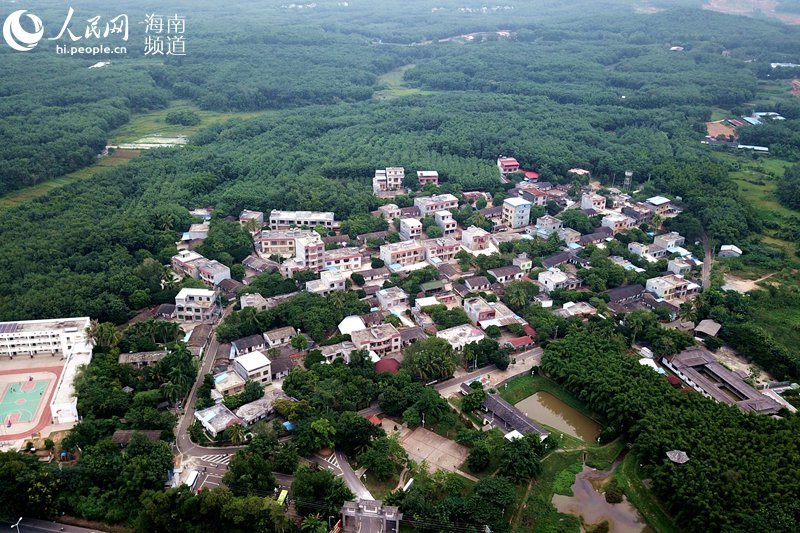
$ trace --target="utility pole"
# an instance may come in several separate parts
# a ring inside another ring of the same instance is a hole
[[[14,529],[15,528],[17,529],[17,533],[19,533],[20,529],[20,523],[22,519],[22,517],[19,517],[18,521],[14,524],[10,526],[10,529]]]

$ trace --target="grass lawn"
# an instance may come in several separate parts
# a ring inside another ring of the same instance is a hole
[[[676,532],[680,531],[675,523],[662,507],[650,490],[646,488],[642,482],[642,474],[638,466],[638,461],[635,455],[630,452],[615,471],[613,477],[618,483],[631,503],[637,508],[652,529],[660,533]]]
[[[729,112],[720,108],[713,108],[712,111],[710,121],[714,122],[726,119],[730,116]]]
[[[386,481],[379,481],[367,471],[366,474],[366,478],[364,484],[373,496],[375,499],[382,500],[392,491],[396,488],[399,482],[399,473]]]
[[[416,66],[413,64],[406,64],[384,74],[378,77],[376,84],[378,89],[373,95],[373,99],[378,100],[384,100],[397,98],[405,96],[423,94],[435,94],[435,92],[406,86],[403,76],[409,70]]]
[[[562,514],[557,511],[551,502],[555,489],[556,480],[563,471],[571,471],[580,466],[581,452],[575,451],[574,452],[552,453],[542,460],[542,475],[536,480],[519,516],[519,522],[512,524],[513,531],[543,531],[576,532],[580,531],[581,520],[575,516]],[[563,485],[566,481],[560,480],[559,484]]]
[[[624,435],[602,446],[590,446],[587,450],[587,456],[586,463],[590,466],[601,470],[605,470],[609,469],[615,460],[626,446],[627,439]]]
[[[164,109],[133,115],[130,121],[112,132],[109,139],[109,144],[129,143],[144,137],[153,136],[173,137],[182,135],[190,136],[209,126],[236,118],[243,119],[249,119],[269,113],[267,112],[218,112],[202,110],[190,102],[182,100],[177,100],[172,102]],[[201,121],[198,125],[190,126],[172,125],[165,122],[166,115],[173,111],[192,111],[200,115]]]

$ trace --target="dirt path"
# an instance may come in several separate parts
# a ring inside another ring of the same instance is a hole
[[[757,283],[767,280],[776,274],[774,273],[770,273],[756,280],[747,280],[728,274],[724,276],[725,285],[723,285],[723,289],[728,290],[733,290],[743,294],[751,291],[758,290],[761,288]]]

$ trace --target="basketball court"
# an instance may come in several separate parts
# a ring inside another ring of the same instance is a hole
[[[5,389],[0,397],[0,421],[7,426],[19,423],[28,423],[33,421],[35,416],[44,400],[44,393],[52,380],[47,379],[33,380],[6,384]]]

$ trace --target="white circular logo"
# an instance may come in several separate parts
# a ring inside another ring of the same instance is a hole
[[[29,51],[35,47],[41,39],[43,35],[43,25],[42,21],[39,17],[24,10],[18,10],[9,15],[6,19],[3,25],[3,36],[7,44],[13,49],[19,51]],[[34,31],[31,33],[22,28],[20,19],[25,14],[34,26]]]

